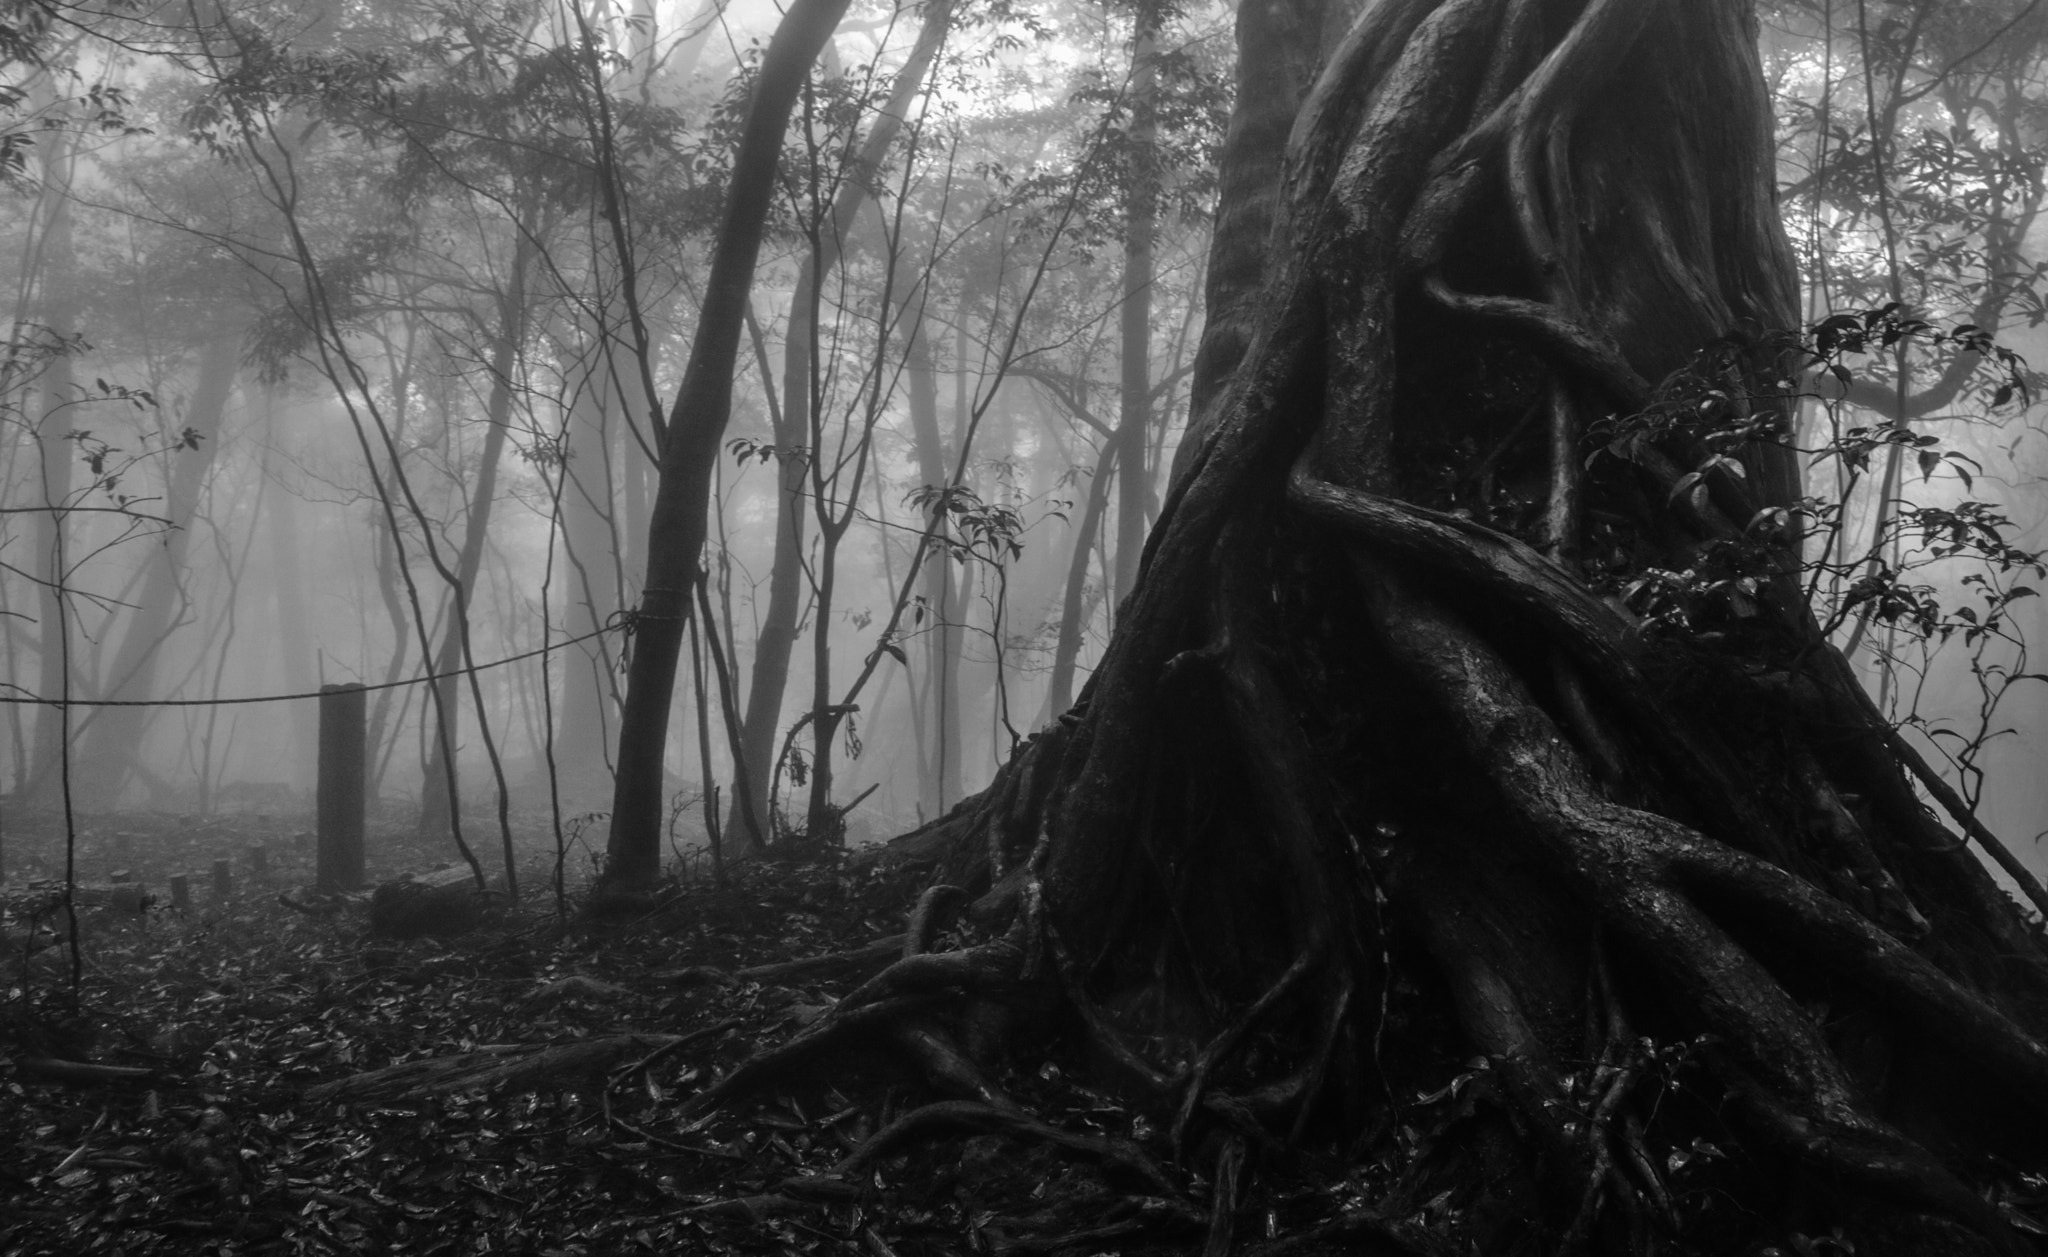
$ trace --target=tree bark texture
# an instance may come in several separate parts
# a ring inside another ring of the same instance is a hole
[[[1057,1005],[1117,1083],[1154,1103],[1184,1149],[1233,1133],[1266,1146],[1320,1137],[1358,1162],[1367,1211],[1433,1237],[1415,1251],[1788,1252],[1837,1226],[1856,1252],[2029,1253],[2008,1194],[2044,1164],[2048,960],[2038,931],[1914,790],[1945,799],[1819,636],[1781,545],[1750,606],[1683,636],[1638,623],[1617,594],[1636,572],[1688,566],[1795,491],[1790,450],[1766,438],[1738,450],[1746,475],[1714,473],[1702,504],[1670,490],[1709,450],[1683,427],[1663,429],[1635,457],[1594,457],[1600,425],[1678,396],[1701,347],[1733,331],[1796,325],[1795,275],[1774,202],[1774,157],[1752,12],[1745,0],[1380,0],[1337,43],[1294,120],[1259,292],[1213,317],[1211,336],[1243,338],[1171,489],[1107,651],[1076,707],[1017,753],[988,789],[895,847],[970,894],[982,941],[887,970],[805,1033],[805,1050],[892,1000],[954,992],[956,1032],[1022,987]],[[1783,362],[1739,339],[1715,377],[1774,428],[1789,419]],[[1451,1116],[1426,1096],[1467,1095]]]
[[[1280,217],[1283,162],[1295,116],[1322,63],[1337,7],[1324,0],[1244,0],[1237,9],[1236,101],[1219,158],[1219,198],[1204,283],[1205,326],[1192,372],[1188,428],[1174,460],[1176,476],[1206,429],[1224,385],[1240,361],[1255,330],[1253,318],[1274,229]]]

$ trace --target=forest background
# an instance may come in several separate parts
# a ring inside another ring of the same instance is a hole
[[[596,851],[611,796],[634,608],[641,607],[658,450],[696,326],[744,113],[776,15],[767,6],[709,1],[619,8],[487,3],[11,8],[0,151],[14,320],[0,387],[0,672],[9,702],[0,706],[0,771],[16,807],[193,811],[286,806],[307,796],[316,740],[313,703],[210,704],[349,681],[391,686],[369,696],[372,795],[429,834]],[[1222,6],[965,4],[849,8],[803,85],[782,151],[705,528],[708,540],[663,759],[666,830],[678,849],[891,836],[944,814],[1075,700],[1131,586],[1181,439],[1209,292],[1245,279],[1210,271],[1220,148],[1237,84],[1232,14]],[[2039,219],[2048,131],[2048,16],[2027,3],[1847,4],[1762,4],[1783,201],[1810,320],[1890,308],[1902,335],[1801,405],[1808,481],[1819,615],[1888,714],[2037,869],[2048,707],[2027,648],[2048,630],[2025,554],[2043,545],[2043,438],[2031,400],[1983,370],[1985,339],[2038,360],[2048,305]]]
[[[2,1125],[28,1133],[12,1199],[51,1234],[346,1229],[460,1229],[440,1190],[480,1217],[595,1235],[758,1222],[765,1198],[888,1257],[874,1207],[931,1231],[935,1181],[956,1185],[937,1230],[1005,1251],[1061,1251],[1117,1233],[1222,1257],[1251,1226],[1267,1254],[1364,1237],[1399,1252],[2030,1252],[2042,1225],[2048,964],[2032,908],[2041,802],[2039,391],[2043,106],[2039,1],[1772,4],[1711,0],[1282,0],[1239,8],[789,5],[80,8],[40,1],[5,8],[0,168],[21,211],[0,520],[10,810],[65,875],[16,895],[24,974]],[[302,805],[316,686],[364,681],[381,840],[468,865],[362,897],[274,895],[278,832],[215,871],[204,913],[179,865],[235,829],[203,813]],[[171,909],[117,920],[137,867],[171,874]],[[812,855],[913,827],[880,859],[738,860]],[[442,1120],[465,1126],[461,1158],[422,1158]],[[589,866],[603,875],[574,929],[565,888]],[[552,862],[553,902],[503,911],[522,891]]]

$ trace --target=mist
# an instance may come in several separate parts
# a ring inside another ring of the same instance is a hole
[[[1663,1242],[1814,1252],[1873,1200],[2020,1252],[2045,1160],[1978,1074],[2047,1109],[2039,916],[2048,912],[2048,400],[2048,20],[2020,0],[1280,3],[433,0],[164,6],[33,1],[0,12],[0,273],[12,302],[0,379],[0,924],[8,1082],[40,1233],[118,1236],[134,1215],[168,1235],[284,1237],[362,1252],[440,1238],[565,1252],[736,1242],[803,1215],[846,1251],[1091,1251],[1111,1241],[1262,1253],[1371,1237],[1401,1251],[1664,1251]],[[416,1179],[446,1136],[467,1232]],[[958,1165],[904,1150],[967,1130]]]
[[[83,42],[20,81],[6,256],[17,301],[7,374],[0,638],[8,687],[0,759],[14,807],[191,814],[310,806],[319,687],[370,686],[368,787],[376,815],[429,832],[492,829],[502,788],[519,841],[549,846],[563,821],[608,811],[661,435],[694,335],[704,269],[766,8],[715,4],[588,17],[557,8],[505,10],[451,41],[433,9],[239,18],[129,47]],[[1082,692],[1181,443],[1202,313],[1215,159],[1231,89],[1228,15],[1193,9],[1173,22],[1166,73],[1133,78],[1110,16],[1076,11],[963,25],[908,9],[850,21],[831,42],[793,122],[749,302],[703,560],[705,596],[668,721],[663,794],[686,846],[729,831],[732,845],[889,837],[943,815]],[[1826,78],[1810,33],[1791,22],[1766,33],[1782,99],[1782,166],[1816,315],[1895,297],[1931,320],[1974,321],[2021,355],[2040,348],[2034,289],[1973,279],[1982,248],[2024,266],[2038,240],[2038,180],[2008,193],[1952,161],[1909,207],[1885,207],[1813,179]],[[2021,652],[2042,611],[2016,600],[1981,638],[1950,616],[1932,640],[1860,611],[1836,628],[1899,721],[1952,766],[1987,821],[2037,859],[2043,703]],[[2029,554],[2040,539],[2040,438],[2024,403],[1955,418],[1957,461],[1842,477],[1841,460],[1809,459],[1810,488],[1841,505],[1842,547],[1911,570],[1899,540],[1870,544],[1886,495],[1938,507],[1979,500],[2009,520],[2001,542]],[[1931,160],[1913,138],[1944,118],[1926,102],[1895,113],[1894,161]],[[1881,413],[1817,400],[1808,418],[1839,430],[1888,422]],[[1903,393],[1947,387],[1939,347],[1904,366]],[[289,57],[252,83],[238,60],[258,37]],[[1960,564],[1912,577],[1967,607]],[[1988,189],[2001,198],[1988,219],[1942,208]],[[459,807],[450,819],[442,742],[452,746]],[[829,798],[809,797],[820,756],[831,771]]]

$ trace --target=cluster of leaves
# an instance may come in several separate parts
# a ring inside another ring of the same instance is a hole
[[[607,97],[600,115],[596,94],[603,89],[601,76],[618,65],[616,55],[577,44],[532,44],[522,31],[492,26],[486,31],[443,31],[419,43],[414,55],[433,71],[397,94],[387,110],[363,122],[403,144],[396,185],[401,196],[452,181],[518,205],[536,197],[558,209],[584,209],[600,185],[596,177],[600,163],[671,154],[682,126],[674,112],[627,96]],[[601,136],[614,142],[601,153]]]
[[[1780,333],[1760,338],[1762,346],[1805,357],[1808,365],[1835,378],[1847,390],[1857,378],[1848,361],[1851,357],[1867,359],[1881,370],[1884,361],[1876,355],[1916,344],[1969,375],[1979,390],[1988,390],[1988,409],[2004,408],[2015,396],[2031,401],[2027,365],[2018,353],[1998,343],[1992,332],[1967,322],[1946,330],[1916,316],[1895,300],[1865,311],[1836,313],[1818,322],[1802,338]]]
[[[1011,507],[985,502],[971,485],[942,486],[922,485],[906,494],[906,502],[920,512],[944,521],[944,527],[935,531],[933,539],[956,562],[964,564],[977,560],[998,566],[1023,554],[1021,538],[1027,526],[1021,514]]]
[[[1226,56],[1208,40],[1196,39],[1177,46],[1161,46],[1150,57],[1156,85],[1149,99],[1150,143],[1136,126],[1129,67],[1084,70],[1068,99],[1090,129],[1076,153],[1079,163],[1047,162],[1021,172],[997,167],[988,173],[1027,205],[1043,207],[1025,220],[1047,230],[1051,224],[1037,217],[1057,207],[1076,260],[1086,264],[1123,246],[1125,219],[1136,195],[1153,197],[1152,209],[1169,223],[1205,223],[1215,202],[1217,165],[1233,95]]]
[[[1226,60],[1216,57],[1213,50],[1200,43],[1155,49],[1149,60],[1158,86],[1150,107],[1156,130],[1150,151],[1140,154],[1133,139],[1130,83],[1095,70],[1084,74],[1071,96],[1072,102],[1106,119],[1102,172],[1110,182],[1104,193],[1120,210],[1131,194],[1135,163],[1148,160],[1162,178],[1163,209],[1185,222],[1205,221],[1215,202],[1217,162],[1233,96]]]
[[[162,521],[140,509],[150,498],[123,491],[121,486],[136,466],[197,448],[202,438],[194,428],[186,427],[142,434],[133,447],[120,445],[88,428],[65,428],[59,439],[70,444],[89,476],[85,484],[73,487],[68,497],[49,506],[59,513],[75,510],[96,494],[110,502],[113,511],[124,516],[125,530],[115,535],[114,542],[157,527]],[[62,335],[38,325],[24,324],[16,329],[0,379],[15,385],[0,396],[0,421],[29,426],[17,403],[40,369],[54,358],[80,355],[91,348],[82,335]],[[61,403],[64,407],[114,401],[142,414],[158,411],[159,403],[152,391],[97,377]]]
[[[2007,540],[2013,522],[1988,503],[1967,500],[1952,508],[1908,503],[1898,506],[1893,534],[1914,538],[1919,561],[1899,571],[1880,556],[1847,583],[1821,625],[1831,633],[1856,614],[1867,614],[1878,623],[1912,629],[1920,638],[1944,641],[1959,634],[1966,646],[2000,632],[2013,603],[2038,594],[2031,586],[2009,582],[2016,575],[2048,576],[2042,554],[2014,546]],[[1930,583],[1913,581],[1909,573],[1919,567],[1954,559],[1972,560],[1981,569],[1964,574],[1957,583],[1978,600],[1978,606],[1944,600],[1944,592]]]
[[[1944,330],[1891,303],[1866,311],[1831,315],[1802,332],[1740,333],[1717,342],[1664,384],[1650,409],[1602,424],[1591,464],[1607,457],[1641,463],[1651,450],[1691,451],[1691,467],[1669,488],[1667,505],[1683,500],[1697,513],[1714,509],[1716,483],[1732,486],[1748,481],[1759,448],[1787,447],[1814,467],[1838,463],[1849,486],[1873,473],[1873,460],[1913,460],[1923,482],[1944,471],[1971,491],[1982,468],[1937,435],[1900,422],[1843,425],[1844,401],[1872,376],[1871,367],[1913,345],[1935,354],[1972,381],[1959,395],[1974,395],[1988,411],[2031,400],[2031,375],[2018,355],[1972,324]],[[1619,591],[1633,609],[1662,630],[1711,637],[1717,624],[1754,619],[1772,581],[1796,574],[1825,631],[1832,632],[1858,616],[1941,641],[1959,633],[1967,643],[1997,631],[2010,604],[2035,592],[2005,579],[2018,571],[2043,575],[2042,556],[2013,544],[2014,523],[1992,503],[1968,499],[1946,505],[1895,498],[1883,505],[1862,554],[1846,554],[1848,522],[1841,501],[1810,495],[1754,509],[1738,538],[1707,541],[1684,570],[1651,567],[1629,575]],[[1930,565],[1966,561],[1982,569],[1962,579],[1978,604],[1949,606],[1941,587],[1911,575]],[[1828,421],[1803,445],[1787,418],[1803,400]]]
[[[154,447],[146,439],[141,450],[130,453],[84,429],[74,429],[64,434],[77,448],[78,457],[92,476],[88,491],[106,495],[118,509],[126,509],[145,500],[118,490],[128,470],[156,453],[169,454],[197,450],[203,438],[197,430],[187,427],[180,431],[166,434]],[[137,406],[155,406],[154,399],[140,390],[110,389],[102,383],[101,388],[106,396],[122,396],[132,392],[138,395],[130,398]]]
[[[33,377],[55,358],[84,354],[92,347],[82,333],[66,333],[31,320],[19,320],[14,324],[4,345],[0,345],[0,406],[7,406],[5,414],[16,415],[19,409],[13,403]]]
[[[798,465],[807,465],[813,453],[808,445],[795,444],[778,446],[771,441],[765,441],[747,437],[737,437],[728,441],[727,449],[739,463],[758,462],[764,465],[781,462],[792,462]]]
[[[230,18],[214,32],[223,44],[218,62],[218,78],[186,108],[181,121],[186,134],[226,160],[239,157],[245,140],[266,141],[265,116],[282,105],[315,109],[335,119],[387,111],[395,97],[402,67],[383,51],[348,48],[304,48],[292,40],[280,39],[255,22]]]
[[[27,164],[35,146],[35,132],[64,129],[102,137],[122,137],[148,134],[148,129],[132,121],[133,106],[126,89],[115,84],[86,83],[76,96],[53,103],[36,118],[20,118],[16,116],[28,99],[26,88],[0,82],[0,185],[26,189],[33,181]],[[0,37],[0,65],[6,65],[5,39]],[[0,31],[6,30],[6,23],[0,21]]]
[[[43,65],[45,43],[52,25],[56,6],[49,0],[21,0],[0,11],[0,67],[20,64],[36,67]],[[12,102],[0,97],[0,106]]]
[[[2023,247],[2043,206],[2045,150],[2038,127],[2044,28],[2024,2],[1982,0],[1942,5],[1874,6],[1850,23],[1837,6],[1803,0],[1777,0],[1765,7],[1789,28],[1827,43],[1832,66],[1816,89],[1796,87],[1780,95],[1780,136],[1786,156],[1806,173],[1787,189],[1787,225],[1803,235],[1809,277],[1821,283],[1833,304],[1847,306],[1900,296],[1989,324],[2017,316],[2036,326],[2047,313],[2041,269]],[[1813,55],[1794,40],[1783,47],[1787,56]]]

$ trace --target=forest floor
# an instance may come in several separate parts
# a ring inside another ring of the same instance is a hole
[[[748,975],[749,967],[871,946],[900,933],[916,887],[874,865],[751,866],[717,884],[699,864],[641,918],[594,927],[557,914],[551,849],[522,851],[523,903],[498,905],[461,937],[390,940],[369,932],[366,896],[324,902],[308,895],[314,853],[303,823],[245,814],[209,820],[151,814],[88,817],[78,823],[77,882],[99,886],[122,874],[153,898],[79,910],[77,983],[62,917],[48,909],[49,881],[63,874],[63,830],[57,818],[7,816],[0,906],[0,1255],[136,1253],[861,1253],[871,1257],[984,1252],[1177,1253],[1202,1248],[1201,1184],[1168,1197],[1047,1148],[981,1135],[929,1138],[841,1183],[832,1169],[894,1115],[934,1097],[883,1061],[830,1061],[812,1082],[690,1116],[687,1100],[754,1050],[813,1021],[862,976]],[[344,1101],[311,1089],[397,1063],[460,1056],[486,1065],[536,1048],[601,1041],[624,1046],[599,1063],[542,1077]],[[1158,1147],[1159,1133],[1056,1056],[1002,1082],[1041,1117],[1070,1133]],[[1310,1172],[1259,1206],[1264,1237],[1327,1217],[1350,1193]],[[371,834],[371,882],[450,865],[454,853],[392,831]],[[164,890],[173,874],[190,874],[190,907],[168,908]],[[212,892],[213,860],[233,859],[233,892]],[[253,872],[250,849],[261,845],[269,869]]]

